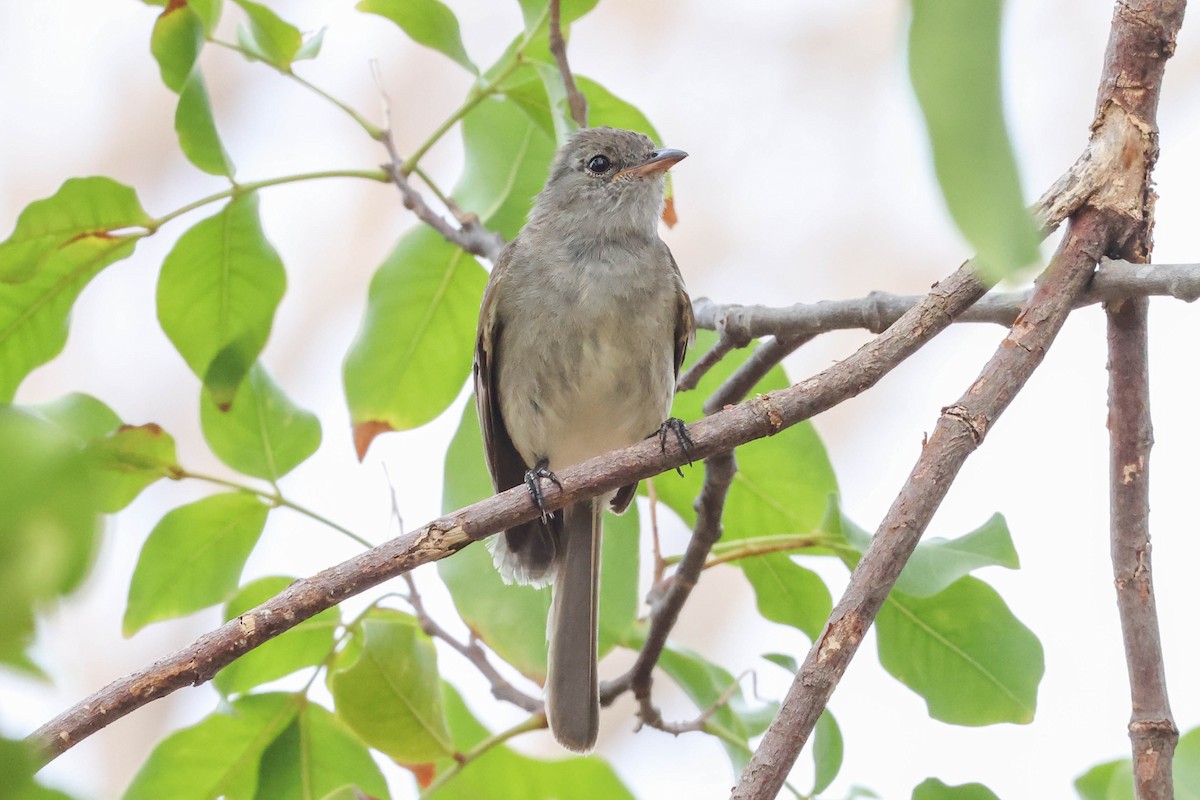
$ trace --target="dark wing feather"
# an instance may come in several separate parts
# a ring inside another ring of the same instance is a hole
[[[528,467],[513,444],[507,430],[500,406],[499,381],[499,368],[496,357],[503,333],[503,326],[496,309],[496,289],[504,279],[513,248],[511,244],[501,254],[490,277],[482,300],[475,353],[474,376],[477,409],[485,454],[495,490],[499,492],[523,484]],[[538,518],[505,531],[505,549],[496,551],[498,565],[507,578],[514,578],[522,582],[543,583],[555,562],[557,548],[554,532],[561,524],[561,512],[555,512],[550,529]]]

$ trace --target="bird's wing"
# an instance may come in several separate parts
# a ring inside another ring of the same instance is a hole
[[[673,256],[668,249],[667,254],[677,283],[676,306],[676,317],[674,349],[674,360],[675,376],[677,380],[688,347],[694,339],[695,333],[695,319],[690,298],[688,294],[680,271]]]

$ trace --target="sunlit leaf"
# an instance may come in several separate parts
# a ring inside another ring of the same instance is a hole
[[[549,761],[522,756],[504,744],[491,748],[430,796],[430,800],[479,800],[483,798],[510,798],[524,800],[633,800],[633,796],[606,761],[596,756],[571,757]],[[443,684],[446,712],[450,723],[455,750],[466,753],[492,734],[474,718],[456,690],[448,684]],[[448,757],[437,762],[437,771],[440,775],[458,762]]]
[[[473,257],[446,241],[424,225],[406,234],[380,267],[371,282],[365,319],[344,364],[343,379],[353,424],[383,423],[392,430],[410,429],[430,421],[447,408],[462,388],[471,368],[479,307],[487,274]]]
[[[35,605],[71,591],[79,584],[92,562],[100,520],[88,463],[73,438],[56,425],[11,407],[0,406],[0,609],[0,662],[21,663],[23,650],[33,633],[33,612]]]
[[[300,623],[291,629],[247,652],[215,675],[213,681],[217,689],[225,695],[243,693],[257,686],[283,677],[305,667],[317,665],[331,652],[334,642],[334,632],[340,622],[338,608],[329,608]],[[287,577],[265,577],[252,582],[241,588],[226,604],[224,618],[229,620],[259,605],[287,588],[295,580]]]
[[[931,718],[960,725],[986,725],[1000,722],[1029,723],[1034,717],[1038,686],[1044,671],[1043,649],[1035,635],[1014,616],[994,589],[976,578],[964,577],[932,597],[915,597],[892,591],[880,612],[876,622],[880,662],[889,672],[926,701]]]
[[[297,406],[289,399],[261,365],[256,365],[238,390],[230,410],[223,413],[207,395],[201,398],[201,422],[205,437],[213,451],[227,465],[242,473],[274,482],[284,476],[314,453],[321,442],[321,426],[315,415]]]
[[[843,759],[843,739],[839,726],[827,708],[819,717],[813,733],[814,787],[810,794],[815,796],[826,790],[836,777],[841,768]]]
[[[65,282],[76,276],[86,281],[99,268],[131,253],[133,237],[116,234],[123,229],[145,227],[153,221],[142,207],[134,189],[105,177],[67,179],[54,195],[31,203],[22,211],[11,236],[0,244],[0,282],[23,282],[40,271],[53,274],[49,282],[39,282],[41,290]],[[28,310],[21,302],[26,298],[12,287],[0,286],[0,341],[3,341],[7,317]],[[65,293],[68,287],[63,287],[58,294]]]
[[[181,91],[175,117],[175,126],[182,153],[198,168],[213,175],[233,177],[234,171],[232,162],[219,137],[205,83],[199,71],[195,71],[185,82]]]
[[[114,513],[126,507],[146,487],[163,478],[177,478],[180,470],[177,460],[174,439],[158,425],[151,423],[140,426],[122,426],[107,436],[95,439],[87,445],[86,452],[96,469],[93,478],[99,503],[105,512]]]
[[[368,796],[382,800],[389,797],[386,782],[379,768],[372,759],[368,748],[330,712],[319,705],[305,701],[300,703],[297,715],[266,749],[260,763],[256,800],[314,800],[322,798],[347,785],[360,789]]]
[[[294,60],[309,60],[317,58],[321,50],[326,29],[322,28],[314,34],[305,36],[303,43],[295,55]]]
[[[238,40],[241,45],[260,59],[282,69],[288,69],[297,56],[303,44],[302,35],[298,29],[280,18],[276,13],[266,6],[251,0],[233,0],[247,13],[249,20],[248,27],[240,26],[238,30]]]
[[[238,381],[225,374],[216,382],[209,372],[219,357],[243,365],[240,378],[250,369],[268,339],[275,311],[284,292],[286,281],[282,261],[261,230],[256,192],[239,196],[215,215],[196,224],[182,235],[163,263],[157,290],[158,317],[163,329],[195,374],[203,379],[218,405],[231,404]],[[214,392],[213,383],[219,383],[220,392]]]
[[[927,124],[936,173],[952,218],[977,253],[977,262],[994,277],[1005,276],[1039,258],[1037,229],[1024,204],[1016,160],[1007,133],[1003,110],[1000,74],[1000,43],[1002,0],[977,0],[971,3],[913,0],[909,44],[910,77]]]
[[[204,21],[194,9],[185,3],[171,2],[156,20],[151,37],[151,52],[158,64],[164,84],[175,93],[180,92],[192,71],[204,41],[205,33]]]
[[[151,622],[185,615],[224,601],[236,590],[239,576],[264,527],[269,508],[252,495],[244,493],[225,493],[211,496],[169,511],[153,529],[143,546],[132,578],[123,629],[127,637]]]
[[[198,14],[204,23],[205,31],[210,34],[214,31],[220,19],[223,4],[223,0],[187,0],[187,4],[192,10]]]
[[[1019,569],[1019,560],[1004,517],[997,513],[975,530],[951,540],[939,537],[924,538],[918,545],[909,559],[895,587],[896,591],[919,597],[927,597],[938,593],[959,579],[982,567],[1001,566],[1011,569]],[[870,545],[871,536],[839,510],[834,502],[831,507],[830,514],[823,526],[836,529],[829,532],[842,535],[860,554]]]
[[[258,781],[259,760],[266,748],[294,719],[298,708],[296,698],[286,694],[250,695],[234,702],[226,711],[211,714],[197,724],[173,733],[159,743],[135,777],[124,795],[124,800],[211,800],[218,797],[241,800],[248,800],[254,796]]]
[[[759,612],[766,619],[798,628],[815,641],[826,621],[832,607],[830,592],[820,577],[813,572],[795,563],[785,555],[776,553],[740,560],[738,564],[754,588]]]
[[[539,27],[545,28],[548,23],[548,0],[519,0],[527,32],[531,31]],[[566,26],[584,15],[597,5],[598,0],[562,0],[560,12],[560,24]]]
[[[1125,758],[1115,760],[1097,765],[1075,780],[1074,785],[1077,793],[1082,800],[1134,800],[1134,789],[1131,759]]]
[[[379,15],[394,22],[414,41],[443,53],[473,73],[479,72],[468,56],[462,41],[458,20],[453,11],[439,0],[362,0],[355,6],[358,10]]]
[[[463,121],[462,126],[466,161],[462,178],[454,189],[453,196],[462,208],[476,214],[485,225],[508,239],[515,237],[525,221],[535,196],[543,188],[554,153],[554,142],[513,103],[489,99],[481,102]]]
[[[55,400],[40,404],[20,407],[23,411],[52,423],[81,444],[115,431],[122,424],[119,416],[100,400],[82,393],[69,393]]]
[[[374,609],[359,623],[353,644],[340,654],[328,679],[338,717],[371,747],[402,763],[428,762],[453,752],[441,696],[436,653],[432,641],[421,629],[415,618],[394,610]]]
[[[965,784],[956,786],[950,786],[934,778],[929,778],[913,789],[912,800],[999,800],[993,792],[982,784],[976,783]]]

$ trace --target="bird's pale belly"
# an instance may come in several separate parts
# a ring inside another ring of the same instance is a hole
[[[609,329],[542,341],[536,368],[525,374],[500,374],[501,405],[512,442],[530,466],[545,458],[551,469],[561,469],[616,448],[630,445],[655,432],[669,415],[674,380],[672,343],[662,336],[652,337],[636,323],[619,330]]]

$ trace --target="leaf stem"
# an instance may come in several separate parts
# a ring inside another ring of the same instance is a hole
[[[384,130],[375,125],[346,103],[337,98],[293,72],[290,67],[281,67],[263,60],[256,54],[235,43],[210,37],[206,40],[213,44],[241,54],[249,60],[265,64],[337,107],[353,119],[372,139],[381,140],[384,134]]]
[[[149,233],[154,233],[163,225],[187,213],[217,201],[238,196],[264,188],[291,183],[328,178],[343,177],[361,178],[384,183],[391,183],[391,177],[382,169],[366,170],[345,169],[321,171],[288,175],[259,181],[237,184],[227,189],[194,201],[148,223],[146,227]]]
[[[544,714],[536,714],[510,728],[484,739],[466,753],[455,756],[455,762],[433,780],[419,795],[423,799],[431,796],[465,768],[468,764],[477,759],[491,749],[520,734],[547,727]]]
[[[368,549],[375,546],[363,537],[308,508],[291,501],[276,490],[274,492],[265,490],[246,484],[215,476],[194,472],[181,468],[175,475],[176,479],[188,478],[202,481],[240,491],[250,492],[277,506],[287,507],[328,527],[339,532]]]
[[[810,534],[778,535],[755,537],[719,543],[712,548],[711,555],[704,565],[704,570],[718,565],[752,557],[774,553],[794,551],[820,547],[836,551],[851,550],[838,538],[821,533]],[[678,563],[682,559],[682,555],[671,555],[663,558],[667,565]]]

